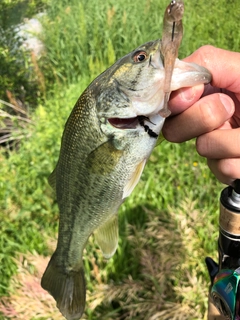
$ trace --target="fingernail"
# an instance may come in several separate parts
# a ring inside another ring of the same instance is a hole
[[[184,88],[180,89],[180,95],[182,99],[182,100],[187,101],[191,101],[193,100],[195,95],[195,91],[193,87],[188,87],[190,88]]]
[[[220,99],[223,105],[228,113],[229,114],[233,114],[235,108],[234,103],[231,98],[224,94],[219,94]]]

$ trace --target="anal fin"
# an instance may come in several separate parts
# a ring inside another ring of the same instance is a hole
[[[110,219],[101,226],[95,230],[94,235],[95,239],[101,250],[105,258],[108,259],[112,257],[116,251],[118,244],[118,218],[117,214],[114,214]]]

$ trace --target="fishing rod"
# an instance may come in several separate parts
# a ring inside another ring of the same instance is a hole
[[[211,282],[209,294],[208,315],[208,320],[240,320],[240,179],[236,179],[233,187],[230,186],[222,190],[220,197],[219,233],[218,244],[218,263],[208,257],[206,258],[206,262]]]

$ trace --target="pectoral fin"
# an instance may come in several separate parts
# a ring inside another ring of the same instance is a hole
[[[94,236],[97,243],[102,251],[104,257],[107,259],[111,258],[114,254],[117,248],[118,244],[118,218],[117,214],[114,214],[105,224],[101,226],[94,232]]]
[[[139,181],[140,178],[146,163],[146,159],[145,159],[141,162],[140,162],[136,168],[135,172],[133,174],[130,179],[125,186],[123,192],[123,199],[128,197],[132,192],[135,187]]]
[[[113,171],[117,163],[122,155],[122,151],[121,150],[117,150],[111,142],[112,141],[106,141],[106,142],[99,146],[89,154],[87,160],[87,164],[89,169],[92,173],[99,174],[103,175],[108,174]]]

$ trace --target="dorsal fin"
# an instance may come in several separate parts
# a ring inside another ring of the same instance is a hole
[[[48,178],[48,182],[49,184],[56,193],[56,168],[55,168]]]

